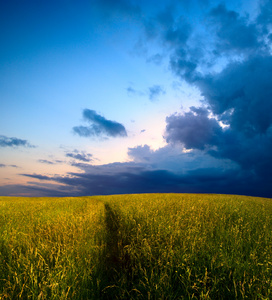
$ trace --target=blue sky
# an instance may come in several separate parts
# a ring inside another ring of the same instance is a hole
[[[163,192],[228,193],[272,197],[272,164],[272,47],[272,6],[270,1],[175,1],[89,0],[79,1],[14,1],[1,1],[0,8],[1,41],[0,56],[0,195],[52,196]]]

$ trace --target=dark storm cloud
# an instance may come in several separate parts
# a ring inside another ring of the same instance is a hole
[[[217,40],[218,46],[217,44],[218,51],[224,51],[235,50],[239,52],[243,51],[251,51],[258,48],[263,45],[259,39],[258,31],[256,25],[257,24],[250,24],[248,18],[239,16],[237,12],[230,10],[228,10],[224,4],[221,4],[211,10],[210,15],[210,21],[214,28],[216,34]]]
[[[272,189],[267,182],[272,182],[272,123],[272,81],[271,30],[272,18],[269,13],[272,9],[271,1],[262,1],[260,7],[260,15],[250,20],[248,16],[243,16],[221,4],[210,9],[207,18],[206,26],[211,35],[201,49],[195,46],[192,36],[189,36],[183,47],[177,42],[173,42],[169,57],[170,68],[179,79],[184,80],[198,88],[202,95],[206,108],[191,108],[189,112],[171,115],[166,118],[167,124],[165,134],[165,138],[168,143],[181,145],[188,149],[197,149],[218,159],[227,159],[240,166],[239,177],[240,182],[250,182],[255,185],[255,190],[264,190],[271,197]],[[224,63],[215,71],[211,68],[218,63],[218,59],[223,59]],[[209,179],[209,169],[204,167],[203,172]],[[196,175],[192,165],[192,172],[186,175]]]
[[[127,136],[127,133],[125,128],[122,124],[115,121],[108,120],[106,119],[102,116],[98,114],[93,110],[88,109],[84,109],[83,114],[84,119],[92,125],[88,126],[79,126],[73,127],[73,132],[83,137],[100,136],[116,137],[120,136],[123,137]]]
[[[24,147],[33,148],[36,147],[32,145],[26,140],[21,139],[13,137],[9,137],[1,135],[0,136],[0,147],[18,147],[22,146]]]
[[[74,177],[54,178],[54,181],[68,185],[72,190],[75,186],[80,191],[78,195],[96,195],[119,194],[141,193],[148,192],[162,192],[173,191],[173,187],[177,184],[178,178],[173,174],[165,170],[159,171],[147,171],[140,173],[116,173],[111,175],[103,174],[88,174],[84,175],[80,174],[74,174]]]
[[[221,116],[223,121],[224,117],[233,130],[241,131],[248,135],[263,134],[268,130],[272,122],[272,75],[272,56],[256,56],[244,62],[238,62],[230,64],[221,72],[212,76],[209,75],[198,80],[196,83],[214,113]]]
[[[237,171],[237,166],[231,164],[226,167],[222,165],[222,160],[218,160],[208,155],[203,155],[197,151],[189,153],[181,153],[180,149],[168,146],[152,151],[148,145],[129,148],[129,156],[135,161],[123,163],[115,163],[104,165],[92,165],[80,163],[76,166],[82,170],[78,172],[69,173],[64,176],[60,176],[56,175],[52,177],[36,174],[21,174],[34,179],[38,179],[43,183],[49,181],[66,186],[68,190],[65,190],[63,195],[69,195],[69,191],[74,195],[121,194],[130,193],[169,192],[216,192],[221,189],[228,193],[236,191],[233,184],[233,189],[229,190],[229,186],[231,185]],[[203,176],[207,170],[209,180],[204,181]],[[191,173],[192,163],[195,167],[195,173]],[[210,160],[212,160],[213,169],[209,168]],[[231,183],[227,179],[230,174],[232,175],[231,179]],[[217,170],[219,176],[214,176]]]
[[[80,152],[77,150],[72,151],[74,152],[66,153],[66,157],[74,158],[75,159],[85,162],[89,162],[93,160],[91,157],[92,157],[92,154],[89,154],[84,152]]]
[[[272,2],[269,0],[265,0],[267,1],[260,1],[260,13],[257,19],[259,26],[262,26],[263,31],[265,34],[269,34],[270,30],[269,26],[270,27],[272,23]]]
[[[155,16],[145,19],[144,24],[145,31],[147,38],[151,39],[158,38],[162,44],[168,47],[178,46],[181,47],[185,45],[187,41],[191,34],[192,30],[191,25],[187,22],[183,16],[176,17],[175,13],[176,9],[176,6],[173,1],[172,3],[158,12]]]
[[[252,136],[229,126],[221,128],[215,118],[207,118],[207,113],[194,113],[191,111],[182,115],[173,115],[167,118],[167,123],[165,137],[168,143],[181,145],[186,148],[197,149],[220,160],[227,159],[231,162],[236,163],[240,169],[240,180],[246,180],[247,176],[261,189],[269,190],[267,182],[271,182],[272,178],[272,126],[265,134],[256,134]],[[272,197],[272,190],[270,187],[270,192],[269,197]],[[209,178],[208,171],[205,175]],[[191,165],[193,171],[194,164]]]
[[[235,132],[229,129],[224,132],[224,135],[221,136],[221,143],[217,145],[217,149],[210,150],[210,154],[216,157],[220,158],[224,157],[236,162],[245,170],[252,172],[261,178],[265,179],[272,180],[272,174],[271,170],[272,166],[272,132],[265,135],[258,135],[252,138],[249,138],[244,135],[240,133]]]
[[[173,192],[173,187],[179,183],[179,178],[174,174],[165,170],[147,171],[137,172],[115,172],[114,174],[106,173],[95,174],[89,173],[83,174],[77,173],[73,173],[73,177],[60,177],[52,179],[57,182],[68,185],[72,188],[75,186],[78,187],[82,194],[88,195],[107,194],[115,194],[153,192],[166,192],[172,190]],[[28,176],[38,179],[38,175]]]
[[[201,15],[195,15],[196,6],[192,5],[188,2],[172,1],[168,4],[163,6],[158,5],[158,12],[153,16],[146,17],[143,22],[147,43],[154,40],[162,46],[160,52],[150,56],[147,59],[148,62],[160,63],[163,57],[170,57],[170,68],[178,75],[189,79],[196,69],[199,63],[203,63],[207,64],[207,56],[204,52],[206,48],[210,47],[211,42],[208,36],[204,36],[196,33],[196,27],[193,20],[198,18],[200,23],[204,23],[203,13]],[[206,12],[206,7],[202,6],[202,1],[198,1],[199,8],[204,7]],[[191,18],[187,17],[191,14]]]
[[[158,85],[154,85],[150,87],[149,88],[149,99],[152,101],[156,100],[158,96],[165,94],[165,92],[162,86]]]
[[[166,129],[165,138],[168,143],[182,143],[186,149],[198,149],[203,150],[206,146],[218,144],[218,137],[222,134],[222,129],[218,123],[214,118],[209,118],[208,115],[209,113],[207,109],[201,108],[191,107],[189,112],[187,112],[182,115],[174,114],[166,118],[166,122],[167,124]]]
[[[189,83],[193,83],[195,81],[195,77],[199,74],[196,71],[199,61],[198,63],[197,57],[192,57],[187,53],[183,50],[177,50],[175,54],[171,56],[170,61],[170,67],[175,75],[179,76],[180,78],[185,80],[189,82]]]
[[[42,180],[50,180],[57,184],[64,184],[66,188],[62,194],[63,196],[72,195],[78,196],[87,195],[98,195],[121,194],[162,192],[172,192],[187,193],[191,192],[204,193],[219,193],[244,194],[262,196],[271,196],[271,192],[268,181],[262,183],[262,188],[260,191],[260,182],[255,178],[254,174],[247,173],[246,175],[239,169],[205,168],[198,168],[190,170],[183,174],[161,169],[148,169],[141,167],[131,168],[124,163],[119,166],[120,168],[114,169],[110,173],[111,166],[104,165],[103,167],[98,166],[92,171],[85,170],[85,173],[71,173],[66,176],[55,176],[50,178],[46,176],[24,174],[24,176]],[[40,186],[37,182],[37,186],[33,186],[34,190]],[[50,194],[55,190],[51,189]],[[58,195],[60,193],[58,187]]]
[[[213,6],[207,5],[201,14],[195,15],[193,19],[186,18],[186,12],[183,10],[178,10],[174,0],[170,5],[163,9],[154,17],[147,18],[144,24],[147,41],[151,39],[156,39],[163,47],[164,51],[168,52],[170,68],[180,78],[194,84],[203,74],[208,74],[219,61],[226,63],[233,60],[233,55],[238,55],[241,62],[244,59],[251,58],[255,55],[270,55],[271,43],[271,17],[268,12],[271,12],[271,1],[262,1],[260,7],[260,15],[255,19],[249,18],[246,14],[242,15],[237,12],[230,9],[224,4]],[[199,27],[193,23],[194,18],[198,18],[202,28],[206,33],[199,31]]]
[[[181,140],[176,141],[179,146],[175,147],[170,144],[157,150],[153,150],[147,145],[129,148],[128,155],[133,161],[129,162],[100,165],[92,165],[84,163],[75,163],[81,172],[70,172],[63,176],[47,176],[39,174],[20,174],[23,176],[41,181],[31,183],[34,195],[39,189],[46,196],[45,185],[52,183],[51,196],[56,189],[56,195],[71,195],[78,196],[87,195],[164,192],[182,192],[241,194],[268,197],[272,197],[271,184],[272,166],[264,163],[272,162],[270,149],[272,144],[272,139],[269,146],[266,139],[260,140],[247,139],[242,135],[238,135],[229,128],[211,131],[217,138],[209,138],[209,143],[205,143],[205,149],[193,149],[188,152],[182,152],[180,146]],[[208,110],[202,107],[198,108],[192,107],[189,115],[179,115],[180,118],[191,117],[190,113],[195,117],[207,122]],[[217,127],[212,124],[208,128]],[[259,160],[255,161],[258,153]],[[254,147],[255,142],[258,146]]]
[[[171,46],[174,45],[178,45],[179,47],[184,46],[188,39],[192,31],[191,25],[187,23],[184,19],[185,18],[175,18],[173,15],[173,10],[174,8],[170,6],[169,8],[158,14],[157,18],[156,20],[162,30],[162,38],[165,42]]]

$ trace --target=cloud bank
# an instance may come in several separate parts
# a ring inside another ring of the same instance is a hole
[[[247,172],[237,164],[228,159],[216,158],[209,154],[199,150],[193,150],[187,153],[181,153],[178,147],[168,146],[155,151],[151,150],[149,146],[145,145],[134,148],[130,148],[129,153],[134,160],[133,162],[122,163],[118,163],[96,166],[85,164],[78,165],[80,172],[76,172],[70,173],[64,176],[47,176],[39,174],[21,174],[24,176],[34,179],[38,179],[41,183],[32,184],[34,189],[38,188],[42,189],[42,183],[47,182],[53,184],[65,185],[66,189],[62,195],[98,195],[136,193],[167,192],[190,193],[212,193],[243,194],[263,196],[269,196],[270,188],[270,181],[266,180],[261,182],[253,173]]]

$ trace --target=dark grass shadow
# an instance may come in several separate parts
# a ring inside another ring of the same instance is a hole
[[[101,289],[101,299],[122,299],[130,299],[128,292],[130,283],[132,284],[131,272],[132,266],[130,257],[125,250],[126,246],[130,244],[129,236],[124,236],[123,231],[125,230],[121,213],[113,209],[107,202],[105,205],[105,226],[106,230],[105,239],[105,245],[102,257],[103,279]]]
[[[105,216],[106,232],[105,255],[105,270],[109,280],[112,281],[118,274],[121,270],[121,266],[120,262],[121,258],[120,247],[120,222],[117,213],[113,211],[111,207],[107,204],[105,204]]]

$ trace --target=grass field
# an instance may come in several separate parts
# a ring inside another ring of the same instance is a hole
[[[272,299],[272,199],[228,195],[190,194],[147,194],[145,195],[125,195],[70,198],[26,198],[0,197],[0,299],[196,299]]]

